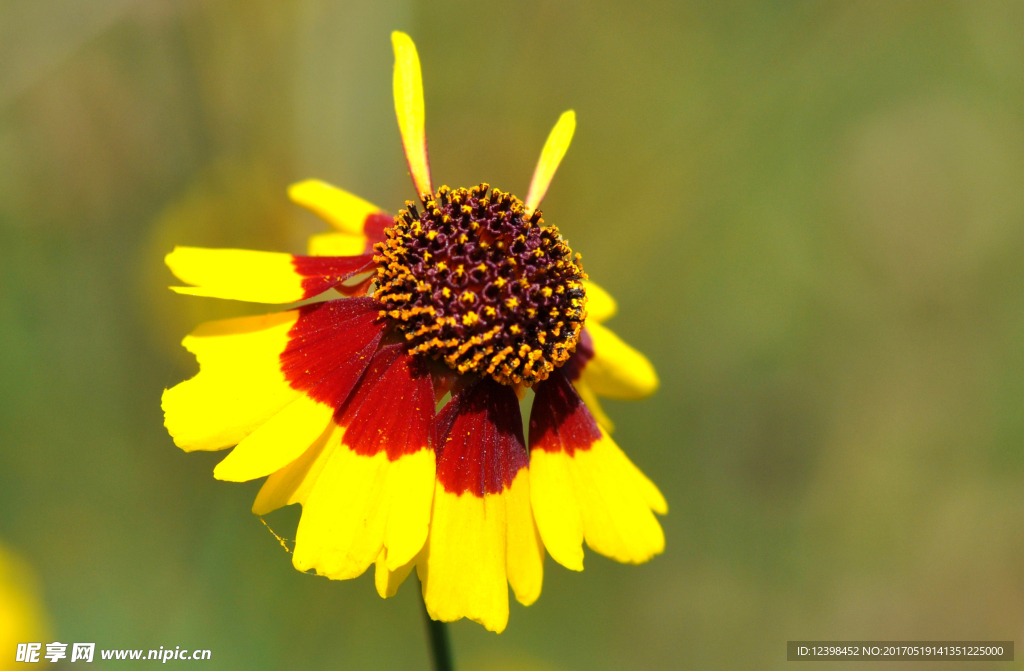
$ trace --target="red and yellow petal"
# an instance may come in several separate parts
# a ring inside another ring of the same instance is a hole
[[[321,181],[311,179],[291,185],[289,195],[292,201],[316,213],[338,231],[310,236],[307,252],[312,256],[347,256],[372,254],[374,244],[384,240],[383,230],[394,223],[392,217],[373,204],[343,190]]]
[[[665,514],[668,507],[660,492],[621,451],[604,430],[600,428],[564,374],[558,370],[537,386],[530,422],[530,482],[534,516],[545,546],[555,561],[573,570],[583,570],[582,540],[596,552],[625,563],[642,563],[664,550],[664,534],[652,511]]]
[[[366,221],[375,215],[383,214],[381,208],[361,198],[320,180],[310,179],[290,185],[288,195],[292,201],[312,211],[325,220],[339,232],[357,236],[365,235]]]
[[[217,478],[240,481],[268,475],[298,458],[319,440],[367,367],[383,333],[371,298],[328,301],[273,315],[244,318],[206,324],[184,340],[184,346],[197,355],[201,370],[195,377],[163,392],[165,423],[176,443],[185,450],[217,450],[237,444],[236,449],[214,470]]]
[[[436,620],[453,621],[466,617],[484,625],[488,630],[501,632],[508,621],[508,582],[519,601],[527,606],[539,597],[543,579],[543,550],[530,507],[530,479],[517,397],[512,389],[487,378],[457,394],[438,419],[441,441],[430,533],[426,545],[416,565],[429,615]]]
[[[614,431],[614,424],[604,411],[599,402],[598,397],[582,377],[584,369],[594,356],[593,340],[589,332],[584,328],[581,332],[575,351],[563,367],[562,371],[570,380],[585,403],[601,426],[610,432]]]
[[[383,348],[375,354],[362,380],[335,418],[339,438],[304,499],[293,559],[297,570],[315,569],[318,573],[337,580],[359,576],[383,554],[384,568],[394,572],[410,562],[421,549],[427,536],[435,473],[434,438],[434,397],[432,380],[422,361],[409,356],[397,344]],[[319,460],[308,459],[311,468]]]
[[[280,253],[232,249],[211,249],[188,247],[178,247],[165,257],[165,261],[176,277],[193,286],[185,287],[171,287],[176,293],[264,303],[290,303],[310,298],[339,285],[350,277],[373,270],[374,266],[371,255],[327,257],[298,256]]]
[[[600,426],[611,434],[615,429],[615,424],[604,410],[598,397],[586,382],[581,378],[573,381],[573,385],[582,400]]]

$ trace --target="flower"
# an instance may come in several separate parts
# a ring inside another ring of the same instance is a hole
[[[659,383],[650,363],[601,324],[616,312],[613,298],[588,280],[579,258],[537,208],[574,134],[575,113],[564,112],[545,144],[525,201],[483,183],[469,189],[432,188],[426,147],[422,82],[417,51],[407,34],[392,34],[395,55],[394,100],[406,157],[418,197],[394,217],[362,199],[314,179],[292,186],[290,198],[324,217],[337,231],[312,237],[309,256],[240,250],[177,247],[165,260],[177,277],[192,286],[171,288],[185,294],[278,304],[307,300],[334,288],[346,296],[272,314],[203,324],[182,342],[199,359],[200,373],[163,393],[165,423],[176,444],[187,451],[235,448],[213,471],[216,478],[237,482],[268,476],[252,508],[259,515],[294,502],[303,506],[293,554],[294,567],[336,579],[356,578],[374,563],[377,592],[390,597],[415,567],[430,616],[443,622],[468,617],[499,633],[508,624],[508,582],[520,602],[529,606],[541,593],[545,547],[555,560],[572,570],[583,570],[583,540],[595,551],[623,562],[642,563],[663,550],[664,534],[652,511],[668,512],[663,495],[618,449],[596,397],[639,398],[652,393]],[[527,447],[518,402],[529,387],[535,394]]]
[[[0,659],[0,671],[5,671],[21,666],[15,660],[14,652],[19,644],[44,641],[50,636],[47,619],[35,571],[22,559],[0,543],[0,649],[5,651],[5,658]],[[38,655],[46,654],[45,647]]]

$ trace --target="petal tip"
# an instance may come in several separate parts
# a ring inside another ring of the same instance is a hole
[[[567,151],[574,134],[576,122],[574,109],[563,112],[549,134],[534,172],[525,202],[527,214],[532,214],[537,208],[545,196],[552,179]]]

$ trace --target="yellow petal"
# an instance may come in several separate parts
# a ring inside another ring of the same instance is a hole
[[[268,475],[282,468],[299,457],[322,436],[330,423],[333,411],[331,407],[315,401],[303,394],[241,441],[228,456],[214,468],[214,477],[221,480],[243,482]]]
[[[311,236],[308,241],[308,253],[312,256],[352,256],[362,254],[366,248],[367,236],[344,233],[325,233]]]
[[[587,407],[598,423],[602,427],[610,433],[614,432],[615,427],[614,423],[607,415],[600,404],[599,400],[597,396],[585,381],[581,378],[573,382],[574,387]]]
[[[433,194],[430,174],[425,131],[425,111],[422,78],[419,58],[415,45],[409,36],[402,32],[396,31],[391,34],[395,58],[393,84],[393,92],[397,119],[410,172],[419,196]]]
[[[162,402],[166,426],[176,445],[187,451],[200,450],[219,450],[236,444],[301,394],[289,385],[280,369],[279,356],[288,344],[288,333],[298,318],[297,310],[274,314],[206,323],[184,339],[183,345],[198,358],[200,374],[163,392]]]
[[[508,612],[506,505],[502,494],[489,494],[479,497],[467,491],[461,495],[448,493],[439,482],[436,486],[430,532],[425,551],[417,564],[417,572],[422,583],[424,600],[429,614],[433,619],[448,622],[466,617],[481,624],[488,629],[500,633],[507,626]]]
[[[14,661],[14,652],[17,644],[52,640],[39,584],[34,570],[30,565],[5,547],[0,546],[0,649],[4,649],[7,661],[0,663],[0,668],[9,671],[23,667]],[[41,656],[46,654],[45,646],[41,651]]]
[[[339,231],[353,235],[362,235],[364,223],[367,217],[381,212],[380,208],[352,194],[320,180],[310,179],[291,185],[288,191],[289,196],[292,201],[312,211],[324,219]]]
[[[360,456],[345,446],[334,451],[305,503],[297,534],[293,563],[299,571],[315,568],[317,573],[333,579],[349,579],[362,574],[379,556],[382,548],[388,547],[390,559],[396,570],[416,555],[426,540],[434,476],[434,457],[432,449],[424,449],[390,462],[384,450],[373,456]]]
[[[593,282],[585,280],[583,283],[587,299],[586,310],[587,308],[587,319],[591,321],[603,322],[611,318],[617,311],[617,304],[614,298],[605,290]]]
[[[653,393],[659,386],[659,380],[653,367],[645,356],[625,343],[610,330],[598,323],[588,320],[586,324],[586,328],[592,339],[594,355],[583,368],[582,378],[595,394],[611,398],[632,400],[645,397]]]
[[[574,456],[573,485],[580,502],[585,538],[589,547],[602,554],[625,563],[642,563],[664,550],[664,535],[660,525],[651,510],[652,497],[661,510],[667,511],[664,500],[657,488],[639,472],[607,434],[602,431],[602,439],[594,444],[590,450],[577,450]]]
[[[332,423],[327,431],[297,459],[269,476],[261,488],[253,505],[253,514],[264,515],[283,506],[297,503],[304,504],[315,483],[334,450],[339,446],[341,431]]]
[[[423,449],[412,454],[403,456],[391,463],[389,473],[390,507],[384,539],[384,544],[388,551],[386,566],[391,571],[395,571],[413,559],[423,546],[427,536],[435,476],[436,459],[433,449]]]
[[[625,455],[617,445],[608,438],[611,446],[617,454],[621,467],[630,472],[634,484],[648,506],[655,512],[665,516],[668,512],[668,505],[663,495],[655,484],[630,460]]]
[[[531,451],[530,467],[531,495],[534,515],[547,551],[555,561],[571,570],[582,571],[584,555],[582,545],[584,537],[582,515],[579,502],[572,484],[573,457],[562,451],[547,451],[538,449]]]
[[[367,272],[373,268],[372,256],[366,255],[327,257],[295,256],[287,254],[246,250],[178,247],[164,259],[178,278],[198,286],[190,287],[170,287],[174,291],[184,294],[267,303],[284,303],[300,301],[323,293],[355,275]]]
[[[659,491],[628,459],[603,430],[602,437],[587,450],[576,449],[572,457],[564,451],[533,450],[530,456],[531,491],[535,516],[545,547],[556,561],[573,570],[583,570],[582,539],[596,552],[626,563],[642,563],[664,550],[664,534],[652,511],[667,512],[667,506]]]
[[[187,247],[176,247],[164,260],[175,276],[183,281],[198,286],[188,287],[171,287],[176,293],[265,303],[287,303],[300,300],[304,297],[303,276],[296,271],[291,254],[232,249],[210,249]]]
[[[569,110],[562,114],[547,138],[531,181],[525,204],[527,216],[533,213],[543,199],[554,175],[570,144],[574,133],[576,122],[574,110]]]
[[[515,477],[509,489],[504,492],[506,508],[507,532],[507,560],[506,565],[508,580],[518,601],[524,605],[528,606],[535,602],[541,593],[543,578],[544,547],[535,523],[532,510],[530,491],[530,478],[528,470],[523,467]]]
[[[376,561],[375,576],[375,586],[381,598],[388,598],[394,596],[399,588],[414,568],[418,559],[414,558],[405,564],[391,571],[387,567],[388,548],[383,548]]]

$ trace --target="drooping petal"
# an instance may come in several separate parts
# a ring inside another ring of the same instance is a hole
[[[391,34],[395,58],[393,81],[393,92],[397,119],[410,172],[419,196],[433,194],[432,188],[425,131],[425,110],[422,78],[419,58],[415,45],[409,36],[402,32],[396,31]]]
[[[664,533],[652,512],[667,513],[667,504],[655,485],[649,481],[597,424],[565,375],[559,370],[537,386],[530,422],[530,475],[533,510],[544,545],[555,560],[572,570],[583,570],[582,541],[597,552],[622,562],[641,563],[664,550]]]
[[[306,257],[280,253],[232,249],[211,249],[187,247],[176,247],[164,260],[178,279],[196,286],[170,288],[177,293],[263,303],[290,303],[310,298],[340,284],[350,277],[373,269],[372,256],[365,255],[346,257]]]
[[[530,484],[518,400],[512,389],[487,378],[456,394],[437,419],[441,442],[430,534],[417,566],[429,615],[436,620],[453,621],[467,617],[498,633],[506,627],[508,616],[508,581],[519,601],[529,606],[539,596],[543,578],[543,551],[530,508]]]
[[[653,393],[659,387],[659,380],[653,367],[646,357],[623,341],[609,329],[598,323],[588,320],[584,331],[590,338],[593,355],[581,369],[581,377],[598,396],[629,400],[643,398]]]
[[[525,202],[527,216],[533,213],[545,196],[552,179],[570,144],[575,130],[576,122],[574,110],[569,110],[562,114],[547,138],[533,176]]]
[[[162,401],[166,427],[177,445],[185,450],[219,450],[236,444],[299,396],[301,392],[290,385],[280,367],[279,358],[288,345],[290,332],[300,313],[295,310],[274,314],[205,323],[184,339],[183,346],[197,357],[201,370],[196,376],[164,391]]]
[[[617,304],[614,298],[605,290],[598,285],[586,279],[583,283],[587,299],[587,317],[588,321],[604,322],[614,316],[617,311]]]
[[[422,361],[407,355],[399,344],[379,349],[352,395],[334,418],[340,433],[340,446],[334,449],[307,496],[297,535],[293,564],[300,570],[316,569],[317,573],[335,579],[348,579],[362,574],[383,553],[384,570],[397,571],[419,553],[427,536],[435,472],[433,383]]]

